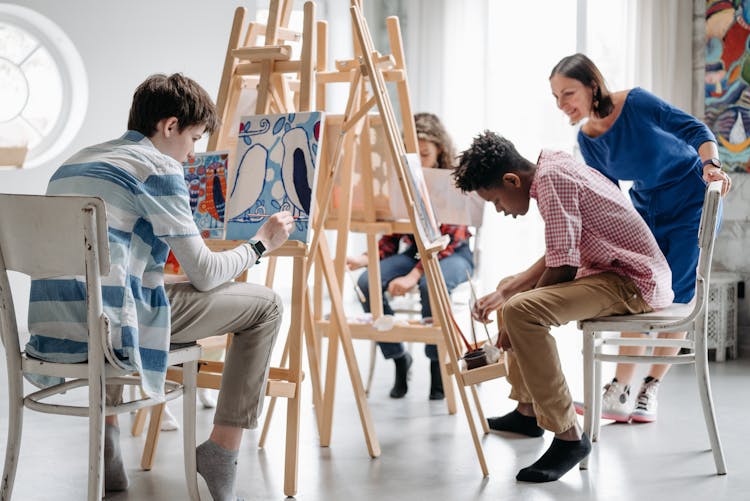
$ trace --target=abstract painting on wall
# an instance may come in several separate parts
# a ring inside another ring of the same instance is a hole
[[[228,152],[208,152],[204,153],[196,153],[194,158],[183,164],[185,181],[188,189],[190,205],[194,218],[203,238],[220,239],[224,237],[224,229],[226,190],[226,175],[228,168]]]
[[[717,139],[720,156],[726,170],[744,172],[750,172],[750,44],[750,0],[706,0],[706,39],[705,96],[705,122],[713,132]]]
[[[286,114],[245,116],[240,121],[236,161],[230,171],[227,184],[228,202],[226,220],[226,239],[237,240],[252,238],[270,215],[283,211],[290,211],[295,219],[295,227],[290,236],[290,240],[309,241],[308,230],[314,208],[316,177],[322,128],[323,112],[306,112]]]

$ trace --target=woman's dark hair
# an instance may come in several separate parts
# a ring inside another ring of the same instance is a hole
[[[577,53],[570,56],[565,57],[558,62],[552,70],[549,79],[558,74],[577,80],[586,86],[592,88],[593,92],[593,97],[592,108],[595,114],[599,118],[603,118],[612,113],[614,106],[610,93],[606,86],[603,76],[595,64],[585,55],[581,53]]]
[[[530,162],[520,155],[512,143],[505,138],[493,132],[486,130],[474,139],[471,146],[461,154],[458,166],[453,173],[455,186],[465,192],[475,191],[482,188],[490,188],[502,185],[502,177],[509,172],[527,172],[530,168]]]
[[[128,129],[140,132],[150,138],[156,131],[156,125],[164,118],[177,117],[180,132],[190,126],[205,124],[206,130],[209,134],[216,130],[220,124],[215,105],[206,91],[195,81],[181,74],[177,73],[169,76],[162,74],[152,75],[139,85],[134,94],[128,121]]]
[[[436,145],[438,150],[437,163],[437,168],[444,169],[450,169],[454,168],[456,155],[452,141],[450,137],[439,118],[435,114],[429,113],[416,113],[414,116],[416,133],[418,139],[429,141]]]

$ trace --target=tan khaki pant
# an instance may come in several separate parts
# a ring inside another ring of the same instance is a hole
[[[568,322],[612,315],[645,313],[653,310],[644,300],[632,280],[614,273],[607,272],[563,283],[531,290],[513,296],[504,306],[502,312],[504,325],[508,332],[512,347],[512,354],[509,358],[509,372],[508,379],[512,386],[510,398],[522,403],[532,403],[540,426],[556,433],[562,433],[575,425],[576,417],[571,395],[561,368],[555,340],[550,334],[550,326],[559,326]]]
[[[166,291],[171,305],[171,343],[188,343],[204,338],[231,332],[234,336],[226,357],[221,386],[213,424],[246,428],[255,428],[262,409],[272,349],[282,321],[283,302],[275,292],[263,286],[247,283],[228,283],[206,292],[199,292],[190,283],[166,284]],[[121,400],[122,386],[107,385],[108,404]]]

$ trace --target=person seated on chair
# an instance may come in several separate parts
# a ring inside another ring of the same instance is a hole
[[[149,396],[163,396],[167,355],[170,343],[191,343],[200,338],[232,332],[236,335],[228,352],[210,438],[197,447],[197,467],[215,500],[234,500],[236,466],[243,429],[256,427],[263,402],[271,352],[282,321],[282,301],[274,291],[259,285],[230,281],[258,261],[261,253],[277,248],[287,240],[294,222],[290,212],[281,212],[270,217],[251,240],[223,253],[209,251],[193,219],[181,164],[194,154],[194,143],[220,125],[215,106],[206,91],[192,80],[180,74],[150,76],[135,90],[126,132],[120,138],[83,149],[63,164],[52,176],[46,192],[51,195],[96,195],[106,200],[111,268],[111,273],[102,279],[104,311],[109,320],[114,349],[123,363],[143,375],[142,387]],[[81,362],[86,356],[85,308],[80,306],[83,284],[74,277],[67,280],[37,280],[32,283],[28,322],[32,336],[25,350],[31,355],[49,361]],[[106,417],[104,457],[105,490],[124,490],[129,485],[119,446],[119,429],[116,415]],[[171,248],[191,282],[164,285],[164,264]],[[122,386],[107,385],[107,404],[116,404],[122,401]]]
[[[673,298],[670,269],[649,228],[620,190],[603,175],[563,152],[543,150],[535,164],[521,156],[510,141],[487,130],[475,138],[470,148],[463,152],[454,175],[456,187],[466,192],[473,191],[495,206],[497,212],[516,217],[527,213],[531,198],[535,199],[545,226],[545,255],[527,270],[502,280],[495,291],[479,299],[472,310],[476,320],[488,322],[488,314],[501,309],[503,322],[498,342],[503,348],[512,350],[508,379],[512,387],[510,398],[519,402],[517,408],[505,416],[487,419],[491,429],[540,437],[546,428],[556,434],[551,446],[537,462],[519,471],[516,478],[521,481],[542,482],[557,480],[590,453],[590,439],[581,431],[550,328],[574,321],[612,315],[645,313],[670,305]]]
[[[385,292],[394,297],[404,295],[418,284],[420,293],[422,318],[427,322],[431,317],[427,280],[417,253],[417,247],[412,234],[390,234],[382,237],[379,242],[380,269],[384,314],[390,315],[394,313]],[[422,167],[449,169],[454,168],[455,153],[449,135],[436,115],[429,113],[418,113],[414,115]],[[467,280],[467,272],[470,276],[474,268],[472,252],[469,245],[470,233],[467,226],[442,224],[440,228],[441,234],[450,236],[450,243],[438,255],[439,263],[449,293],[457,286]],[[395,381],[390,393],[391,398],[403,398],[408,391],[407,376],[413,359],[402,343],[390,342],[378,342],[384,357],[395,361]],[[425,354],[431,360],[430,368],[431,380],[429,400],[439,400],[445,398],[436,345],[425,345]],[[364,310],[370,313],[368,273],[360,274],[358,285],[366,299],[363,303]],[[357,256],[348,256],[346,262],[349,269],[354,270],[368,265],[367,253]],[[399,252],[400,245],[404,250]]]

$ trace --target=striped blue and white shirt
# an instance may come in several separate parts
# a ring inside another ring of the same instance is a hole
[[[55,172],[48,185],[47,193],[53,195],[70,194],[99,196],[106,201],[111,265],[110,275],[102,278],[104,311],[110,320],[112,342],[118,357],[127,366],[143,375],[143,388],[147,394],[158,397],[163,395],[170,335],[170,307],[164,287],[164,265],[170,248],[164,240],[172,237],[192,237],[200,235],[192,216],[181,163],[158,151],[148,138],[135,131],[128,131],[119,139],[86,148],[71,158]],[[32,281],[29,311],[30,340],[26,346],[26,352],[34,357],[55,362],[81,362],[87,360],[87,343],[85,285],[82,276]]]

